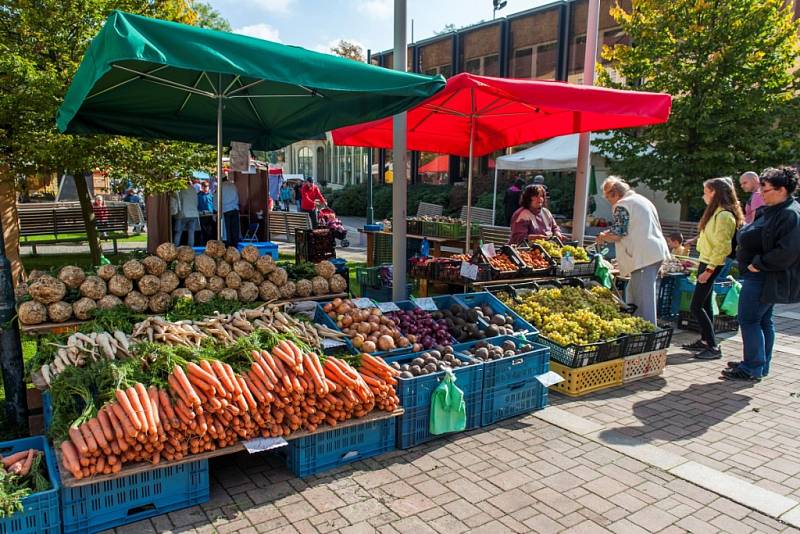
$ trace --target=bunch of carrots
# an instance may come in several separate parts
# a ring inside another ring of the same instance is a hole
[[[35,459],[42,455],[42,451],[34,449],[30,449],[18,452],[5,457],[0,456],[0,461],[6,472],[23,477],[28,475]]]
[[[124,463],[146,461],[157,464],[163,459],[168,461],[179,460],[186,456],[229,446],[239,441],[261,436],[265,437],[286,436],[302,428],[312,432],[323,423],[333,426],[352,417],[362,417],[375,408],[393,412],[399,402],[394,390],[396,371],[378,359],[362,354],[362,368],[358,371],[342,360],[329,356],[323,363],[317,354],[303,351],[290,341],[281,341],[270,351],[251,351],[250,369],[239,375],[227,364],[217,360],[204,360],[181,367],[176,365],[168,377],[168,390],[136,384],[126,390],[116,389],[114,400],[99,410],[97,416],[82,424],[71,427],[68,439],[61,444],[63,466],[77,479],[99,474],[118,473]]]

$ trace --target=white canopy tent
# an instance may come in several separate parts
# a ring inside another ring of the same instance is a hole
[[[558,171],[573,170],[577,168],[579,133],[556,137],[519,152],[496,158],[493,204],[493,223],[496,224],[496,199],[498,174],[499,170],[512,170],[525,171],[529,170]],[[592,134],[591,139],[597,139],[600,134]],[[593,146],[592,152],[596,152]]]

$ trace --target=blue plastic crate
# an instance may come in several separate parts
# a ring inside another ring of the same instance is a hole
[[[117,527],[184,508],[207,502],[210,496],[208,460],[200,460],[146,471],[109,480],[81,486],[62,488],[61,501],[64,534],[93,533]]]
[[[362,287],[361,290],[362,294],[361,296],[365,298],[369,298],[377,302],[388,302],[392,301],[392,287],[372,288],[374,287]],[[407,284],[406,290],[406,294],[410,295],[413,289],[412,284]]]
[[[275,260],[277,261],[279,257],[278,250],[278,244],[271,242],[239,242],[237,246],[238,250],[241,251],[247,246],[253,246],[257,248],[260,256],[269,255]]]
[[[0,454],[5,456],[28,449],[36,449],[44,452],[44,459],[47,467],[47,476],[51,485],[51,489],[29,495],[20,501],[24,510],[6,518],[0,518],[0,534],[57,534],[61,532],[61,520],[59,496],[60,479],[54,452],[44,436],[34,436],[0,443]]]
[[[530,341],[535,341],[539,333],[536,328],[503,303],[492,294],[485,291],[473,293],[456,295],[455,298],[459,303],[469,308],[480,306],[487,305],[491,308],[493,312],[511,316],[513,320],[514,329],[518,332],[524,332]]]
[[[400,403],[405,411],[398,419],[398,448],[405,449],[437,438],[438,436],[430,434],[429,426],[432,393],[444,376],[444,372],[438,372],[409,379],[398,378],[396,389]],[[480,426],[483,382],[483,363],[477,363],[453,370],[456,379],[455,384],[463,391],[467,418],[465,431]],[[387,363],[407,363],[421,353],[384,358]],[[467,359],[459,356],[463,360]]]
[[[51,394],[49,390],[46,390],[41,393],[42,402],[43,422],[45,431],[49,430],[53,415],[52,400]]]
[[[365,224],[363,228],[364,228],[364,231],[371,232],[376,232],[381,231],[384,229],[384,225],[381,223],[377,224]]]
[[[481,426],[487,426],[504,419],[542,409],[547,406],[548,389],[535,379],[514,384],[495,387],[483,391],[481,421]]]
[[[289,441],[286,453],[287,466],[297,477],[308,477],[337,467],[395,450],[396,434],[396,426],[395,417],[385,419],[316,433]]]
[[[481,340],[496,345],[501,345],[506,341],[510,340],[518,347],[524,344],[533,344],[533,350],[515,356],[492,361],[483,361],[484,372],[483,385],[484,390],[521,383],[529,382],[537,376],[547,372],[549,368],[549,360],[550,350],[547,346],[522,338],[510,336],[500,336]],[[453,346],[454,351],[468,357],[467,350],[475,346],[479,340],[458,344]]]
[[[348,270],[347,260],[343,258],[331,258],[329,261],[334,265],[337,274],[342,274]]]

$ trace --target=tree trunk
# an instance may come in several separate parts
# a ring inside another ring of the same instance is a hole
[[[685,197],[680,200],[680,221],[687,221],[689,216],[689,210],[691,199],[690,197]]]
[[[7,166],[0,166],[0,223],[2,223],[4,243],[5,245],[5,256],[11,264],[13,286],[15,287],[23,275],[24,271],[20,258],[19,247],[19,224],[18,215],[16,207],[16,193],[13,176]]]
[[[5,394],[5,411],[10,422],[16,426],[24,426],[27,409],[26,388],[24,378],[24,364],[22,354],[19,329],[19,325],[15,318],[15,300],[12,285],[11,265],[7,258],[1,253],[4,248],[3,228],[0,228],[0,366]]]
[[[85,175],[76,172],[75,179],[76,189],[81,208],[91,255],[92,265],[99,266],[101,260],[102,250],[99,242],[95,219],[95,215],[92,208],[92,203],[86,181]]]

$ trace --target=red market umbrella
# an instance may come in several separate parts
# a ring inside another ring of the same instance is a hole
[[[471,214],[472,159],[507,147],[572,133],[642,126],[666,122],[671,108],[671,96],[667,94],[626,91],[556,82],[486,77],[463,73],[448,79],[445,89],[407,111],[407,146],[409,150],[438,152],[470,158],[468,176],[467,219]],[[392,118],[387,118],[337,129],[332,132],[333,143],[344,146],[360,146],[392,149]],[[470,225],[467,225],[467,244],[470,244]]]
[[[446,155],[440,155],[435,158],[431,161],[419,168],[419,173],[443,173],[449,171],[449,157]]]

